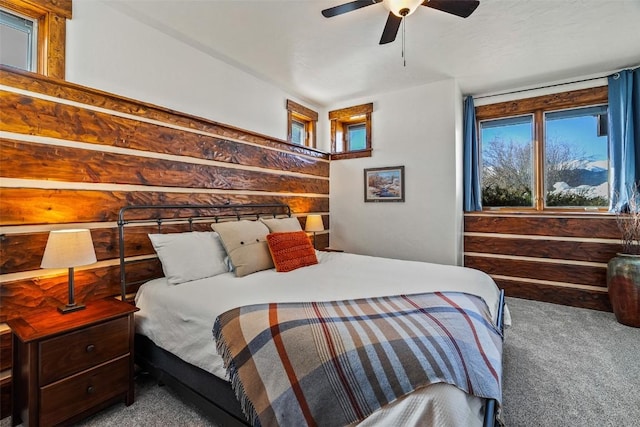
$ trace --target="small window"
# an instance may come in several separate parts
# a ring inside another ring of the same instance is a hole
[[[362,123],[361,124],[349,125],[347,127],[347,143],[348,151],[353,151],[362,150],[366,149],[366,125]]]
[[[307,132],[306,129],[306,123],[294,120],[292,120],[291,129],[291,142],[298,145],[305,145]]]
[[[60,79],[65,79],[65,60],[66,20],[72,18],[72,0],[59,1],[43,0],[14,0],[10,1],[0,1],[2,5],[0,9],[0,63],[25,70]]]
[[[287,99],[288,125],[288,142],[299,145],[315,148],[316,144],[316,130],[318,115],[315,111]]]
[[[335,160],[348,158],[371,157],[371,114],[373,110],[373,103],[366,104],[328,112],[331,123],[331,135],[332,139],[331,144],[331,158]]]
[[[0,63],[25,70],[34,72],[37,71],[37,20],[0,10]]]

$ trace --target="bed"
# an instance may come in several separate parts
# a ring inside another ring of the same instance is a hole
[[[288,236],[296,233],[288,230],[289,222],[279,220],[293,219],[288,206],[278,204],[250,205],[174,206],[128,206],[120,210],[119,224],[122,297],[126,300],[132,289],[136,289],[135,302],[140,310],[136,315],[136,357],[137,363],[195,403],[221,425],[249,425],[247,405],[240,405],[237,393],[231,386],[229,360],[223,360],[219,334],[217,342],[213,337],[214,324],[239,307],[253,312],[258,306],[276,302],[286,309],[292,305],[367,300],[394,297],[398,295],[413,297],[443,292],[448,296],[458,293],[481,299],[486,305],[490,319],[501,335],[503,325],[510,323],[509,313],[504,306],[504,296],[489,276],[476,270],[460,267],[373,257],[345,253],[312,251],[316,262],[283,272],[282,262],[275,267],[241,272],[243,265],[235,256],[236,266],[229,259],[235,248],[223,245],[214,275],[200,278],[182,277],[175,283],[175,266],[172,272],[160,241],[214,225],[218,237],[226,237],[224,228],[231,218],[236,223],[250,221],[267,225],[272,218],[269,236]],[[451,384],[438,382],[425,387],[421,386],[371,411],[350,425],[498,425],[499,398],[481,398],[465,392]],[[127,257],[126,229],[144,226],[150,223],[158,227],[150,237],[163,264],[164,276],[139,283],[129,279],[127,272],[141,257]],[[200,263],[196,253],[180,262],[192,263],[192,267],[177,274],[196,274]],[[175,223],[188,223],[188,231],[162,236],[163,229],[175,231]],[[240,250],[245,250],[249,237],[243,235]],[[498,379],[501,380],[501,366],[498,362]],[[287,227],[278,229],[285,222]]]

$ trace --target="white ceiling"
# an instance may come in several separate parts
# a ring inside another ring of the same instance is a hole
[[[444,79],[456,78],[464,94],[484,94],[609,72],[640,64],[640,0],[481,0],[479,8],[465,20],[424,6],[406,19],[406,68],[403,64],[401,31],[394,43],[378,45],[388,12],[380,3],[328,19],[321,16],[321,10],[347,2],[339,0],[105,0],[121,11],[210,55],[246,71],[303,99],[321,106],[330,106],[345,100],[422,85]]]

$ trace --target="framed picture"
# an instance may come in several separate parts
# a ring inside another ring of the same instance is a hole
[[[405,197],[404,182],[404,166],[396,166],[394,167],[370,168],[364,170],[364,202],[404,202]]]

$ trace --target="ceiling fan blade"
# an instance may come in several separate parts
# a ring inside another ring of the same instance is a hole
[[[428,7],[458,16],[464,18],[466,18],[472,14],[479,5],[480,1],[470,0],[427,0],[421,5]]]
[[[326,9],[321,12],[323,16],[327,18],[332,17],[343,14],[349,12],[368,6],[378,3],[382,2],[382,0],[358,0],[354,1]]]
[[[384,28],[379,44],[386,44],[394,41],[396,37],[398,31],[403,18],[397,16],[390,12]]]

